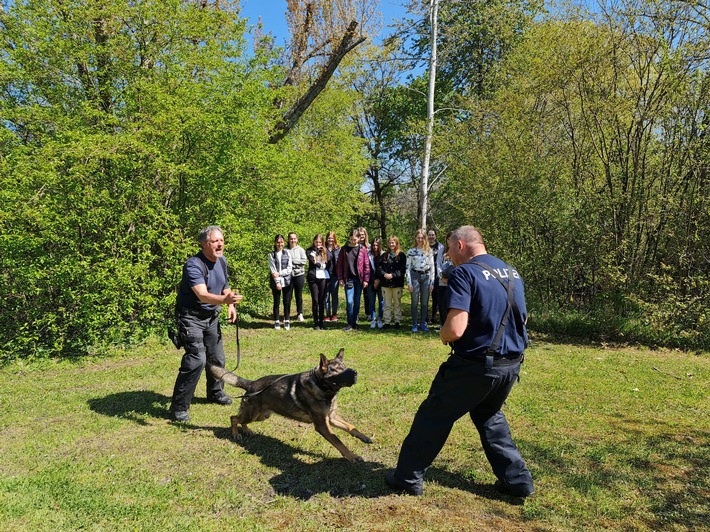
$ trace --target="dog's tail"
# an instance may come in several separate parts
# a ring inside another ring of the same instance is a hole
[[[224,368],[212,365],[208,365],[208,370],[215,379],[223,381],[229,385],[247,390],[252,381],[247,380],[240,377],[229,371]]]

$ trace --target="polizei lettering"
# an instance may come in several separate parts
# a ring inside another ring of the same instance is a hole
[[[503,279],[509,278],[509,271],[511,276],[516,279],[520,279],[518,272],[514,269],[509,270],[507,267],[503,269],[492,269]],[[484,276],[487,282],[492,276],[491,272],[484,269],[482,272]]]

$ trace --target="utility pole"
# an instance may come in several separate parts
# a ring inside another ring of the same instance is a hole
[[[426,229],[427,225],[428,205],[428,189],[431,152],[433,136],[434,116],[434,98],[436,78],[437,52],[437,36],[438,0],[430,0],[429,12],[430,26],[430,43],[431,53],[429,63],[429,76],[428,91],[427,114],[427,130],[420,185],[420,227]]]

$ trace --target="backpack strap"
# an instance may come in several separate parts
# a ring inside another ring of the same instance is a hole
[[[226,260],[223,256],[218,257],[218,261],[224,271],[225,279],[225,283],[228,283],[228,268]],[[205,279],[205,284],[208,284],[209,275],[209,271],[204,261],[197,256],[199,262]]]

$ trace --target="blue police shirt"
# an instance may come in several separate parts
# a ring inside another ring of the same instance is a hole
[[[448,283],[450,300],[448,309],[458,309],[468,312],[468,326],[460,339],[451,344],[456,354],[465,358],[477,358],[484,357],[488,348],[493,341],[506,309],[508,300],[506,288],[492,275],[477,265],[468,262],[453,269],[450,274]],[[517,271],[499,259],[489,254],[483,254],[472,258],[488,265],[491,269],[496,270],[505,282],[514,280],[514,295],[521,317],[520,321],[515,319],[513,310],[510,312],[504,334],[497,352],[501,356],[513,356],[522,354],[527,343],[527,332],[524,324],[527,314],[525,302],[523,281]]]
[[[222,258],[216,262],[209,261],[201,251],[196,255],[189,258],[183,267],[183,271],[177,297],[176,306],[181,307],[204,311],[218,311],[222,305],[205,304],[200,302],[192,289],[195,285],[206,284],[208,292],[215,295],[221,295],[224,289],[229,288],[226,272],[226,259]]]

